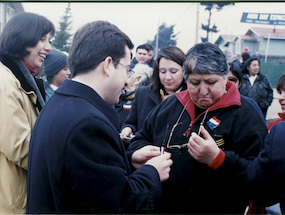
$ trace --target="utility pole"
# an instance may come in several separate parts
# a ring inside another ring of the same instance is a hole
[[[199,31],[199,13],[200,5],[201,4],[197,3],[197,7],[196,20],[196,34],[195,43],[197,44],[198,43]]]
[[[270,38],[270,34],[269,32],[268,36],[266,49],[265,60],[265,64],[267,61],[268,52],[269,48]]]
[[[156,52],[155,50],[156,55],[155,53],[156,57],[158,52],[158,47],[159,33],[159,22],[160,22],[158,19],[158,26],[156,40],[156,46],[155,48]]]

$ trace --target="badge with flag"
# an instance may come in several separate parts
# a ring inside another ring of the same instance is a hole
[[[220,126],[221,121],[214,116],[214,117],[211,118],[207,123],[207,124],[211,130],[212,130],[217,127]]]
[[[126,110],[130,110],[132,106],[132,103],[133,102],[129,101],[123,105],[123,109]]]

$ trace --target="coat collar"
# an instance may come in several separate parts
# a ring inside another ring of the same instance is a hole
[[[283,120],[285,120],[285,115],[282,113],[278,113],[279,117]]]
[[[26,79],[23,73],[19,67],[8,57],[4,56],[2,60],[2,63],[10,69],[15,76],[20,82],[21,84],[21,86],[25,91],[30,92],[28,91],[33,91],[33,89]]]
[[[118,131],[120,126],[119,121],[119,117],[118,115],[111,106],[106,103],[93,89],[86,85],[72,80],[65,80],[55,93],[70,96],[79,97],[86,100],[94,106],[108,118],[111,123],[115,126]]]
[[[23,62],[24,61],[13,59],[7,56],[3,56],[1,60],[1,62],[11,70],[14,75],[19,81],[21,85],[22,88],[27,92],[34,91],[37,97],[37,100],[35,106],[40,110],[44,107],[45,103],[44,99],[45,97],[45,92],[43,84],[43,80],[35,78],[30,72],[29,70]]]
[[[150,91],[148,95],[148,96],[157,106],[160,102],[160,96],[159,92],[156,92],[152,91],[151,86],[148,87],[150,87]]]
[[[240,106],[241,106],[241,98],[239,92],[236,87],[234,83],[228,81],[226,87],[227,91],[225,95],[217,102],[210,107],[209,111],[217,110],[218,109],[235,105]],[[190,95],[188,90],[186,90],[175,94],[177,98],[180,101],[183,106],[185,106],[190,99]],[[189,104],[186,108],[187,111],[193,121],[197,117],[195,111],[195,105],[193,101],[191,100]]]

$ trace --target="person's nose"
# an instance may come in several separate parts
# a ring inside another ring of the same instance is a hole
[[[44,49],[48,51],[49,53],[52,49],[52,47],[49,41],[45,42],[45,44]]]
[[[200,87],[199,92],[201,96],[204,96],[208,94],[209,92],[209,90],[206,84],[202,83],[201,83],[199,87]]]
[[[165,77],[166,80],[171,80],[172,78],[172,76],[170,72],[166,72]]]

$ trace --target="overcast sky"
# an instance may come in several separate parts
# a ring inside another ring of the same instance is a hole
[[[186,52],[196,43],[196,37],[197,10],[199,15],[199,38],[198,42],[201,42],[200,36],[205,37],[205,32],[200,29],[201,23],[207,24],[208,13],[203,6],[199,6],[199,3],[194,3],[190,2],[184,3],[171,2],[157,3],[99,3],[93,2],[89,3],[85,2],[81,3],[77,2],[71,3],[72,25],[72,34],[81,26],[88,22],[99,20],[106,20],[116,25],[129,36],[134,43],[135,47],[148,41],[153,40],[159,24],[164,23],[168,25],[175,25],[174,32],[179,33],[177,37],[177,46]],[[262,27],[273,28],[273,25],[262,25],[243,23],[240,22],[243,12],[270,13],[278,13],[284,14],[285,2],[276,3],[266,2],[262,3],[248,2],[243,3],[237,3],[233,6],[227,6],[218,12],[214,10],[212,16],[212,24],[215,23],[220,32],[211,36],[211,42],[214,42],[220,34],[230,34],[241,35],[245,34],[250,27]],[[52,21],[58,30],[60,18],[63,16],[68,3],[54,3],[50,2],[38,3],[31,3],[22,2],[25,11],[37,13],[46,17]],[[276,28],[285,28],[285,26],[276,26]]]

